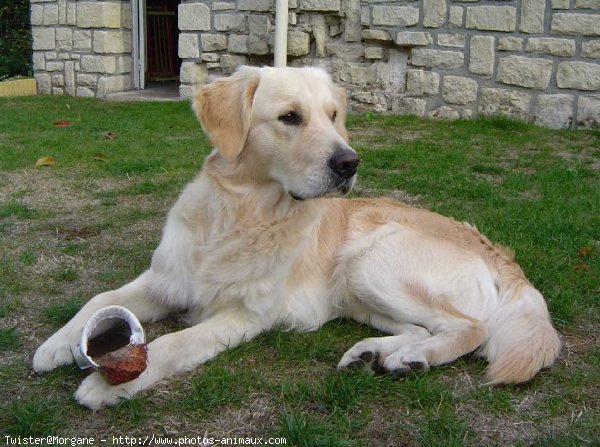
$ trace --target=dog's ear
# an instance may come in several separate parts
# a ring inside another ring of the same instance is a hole
[[[342,137],[348,143],[348,136],[345,124],[347,112],[347,99],[346,90],[340,87],[333,86],[335,96],[338,103],[337,116],[335,123],[336,130]]]
[[[193,108],[199,121],[213,144],[225,158],[233,159],[239,155],[245,144],[251,123],[253,98],[259,83],[260,76],[258,68],[250,67],[241,67],[231,77],[219,79],[202,87],[195,93],[193,101]]]

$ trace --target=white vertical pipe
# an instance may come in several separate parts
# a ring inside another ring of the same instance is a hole
[[[134,89],[140,89],[139,68],[139,33],[140,33],[139,29],[138,6],[138,0],[131,0],[132,16],[132,32],[133,54],[133,71]]]
[[[274,67],[285,67],[287,62],[287,41],[288,19],[288,0],[276,0],[275,34],[274,63]]]
[[[139,58],[140,80],[139,78],[140,85],[140,89],[146,89],[146,80],[145,78],[147,65],[146,26],[146,0],[138,0],[138,20],[140,32],[138,35],[139,41]]]

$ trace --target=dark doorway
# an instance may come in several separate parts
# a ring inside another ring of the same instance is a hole
[[[147,0],[146,5],[146,14],[147,24],[146,28],[147,64],[147,80],[157,82],[178,81],[181,63],[181,59],[178,56],[178,20],[177,13],[179,0]]]

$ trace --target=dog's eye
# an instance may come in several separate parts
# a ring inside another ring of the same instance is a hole
[[[278,120],[282,122],[287,125],[298,125],[301,123],[302,119],[300,115],[295,112],[291,111],[289,112],[284,114],[280,116],[279,116]]]
[[[335,122],[335,121],[337,117],[337,111],[334,111],[331,117],[331,121],[334,122]]]

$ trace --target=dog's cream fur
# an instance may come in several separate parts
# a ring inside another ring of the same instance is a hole
[[[159,320],[174,312],[187,311],[191,327],[150,342],[148,368],[137,380],[111,387],[96,371],[84,380],[75,395],[78,402],[93,409],[116,403],[119,397],[129,397],[167,377],[194,368],[226,349],[278,325],[309,331],[336,317],[346,317],[371,325],[392,335],[362,340],[345,353],[337,367],[362,366],[385,372],[425,371],[431,366],[444,364],[476,349],[489,360],[489,383],[529,381],[540,369],[554,363],[561,345],[541,294],[531,285],[508,253],[493,245],[472,226],[387,199],[376,200],[328,198],[350,190],[355,178],[341,179],[327,164],[335,151],[350,149],[345,139],[345,92],[334,86],[325,73],[317,69],[243,68],[227,79],[221,79],[199,89],[194,99],[194,110],[216,149],[208,156],[198,177],[187,186],[170,212],[159,247],[155,251],[150,269],[127,286],[95,296],[78,314],[35,352],[33,369],[40,373],[71,362],[83,325],[96,309],[116,303],[132,310],[142,322]],[[285,122],[283,117],[292,112],[296,122]]]

